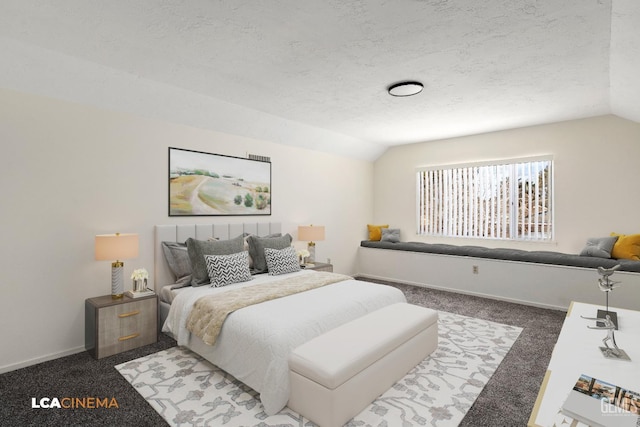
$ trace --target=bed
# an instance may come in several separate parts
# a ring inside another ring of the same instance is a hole
[[[225,240],[243,233],[248,233],[263,236],[280,233],[280,224],[273,223],[255,224],[188,225],[156,226],[155,240],[156,244],[155,289],[161,297],[162,331],[176,339],[179,345],[189,348],[258,392],[266,414],[273,415],[286,406],[289,396],[288,358],[291,351],[303,343],[331,329],[363,315],[388,305],[406,301],[402,292],[393,287],[354,280],[350,278],[310,290],[279,298],[242,308],[228,315],[214,344],[209,345],[188,330],[186,324],[194,305],[203,296],[215,295],[215,299],[228,292],[257,292],[259,287],[294,281],[306,281],[308,275],[330,274],[306,270],[278,275],[256,274],[252,280],[222,287],[200,286],[186,286],[166,292],[161,289],[172,284],[175,279],[167,265],[162,249],[162,242],[183,242],[190,237],[203,240],[214,238]]]

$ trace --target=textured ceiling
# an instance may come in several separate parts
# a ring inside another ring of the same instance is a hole
[[[415,0],[309,1],[201,0],[165,1],[85,0],[47,1],[2,0],[0,10],[0,86],[47,95],[248,136],[369,159],[375,158],[388,146],[612,113],[640,122],[638,71],[640,67],[640,2],[633,0]],[[426,90],[413,98],[395,98],[386,94],[386,86],[405,78],[423,81]]]

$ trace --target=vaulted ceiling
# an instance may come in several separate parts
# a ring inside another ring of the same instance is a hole
[[[640,122],[640,2],[633,0],[322,0],[312,1],[286,0],[135,0],[3,0],[0,5],[0,87],[14,89],[216,130],[372,160],[390,146],[612,113]],[[413,97],[395,98],[387,94],[386,87],[405,78],[423,82],[425,91]]]

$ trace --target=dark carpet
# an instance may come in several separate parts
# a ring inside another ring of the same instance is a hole
[[[114,366],[176,345],[175,341],[161,333],[159,341],[155,344],[98,360],[83,352],[0,375],[0,426],[161,426],[167,424],[122,376],[115,370]],[[393,284],[405,293],[409,302],[435,309],[521,327],[523,331],[460,425],[465,426],[526,426],[555,343],[565,317],[565,313],[476,297],[406,285]],[[56,409],[32,408],[32,397],[38,401],[44,397],[61,399],[65,397],[79,398],[88,397],[116,399],[119,408],[77,409]]]
[[[519,337],[483,390],[459,426],[486,427],[502,426],[507,427],[526,426],[549,362],[552,352],[566,315],[565,311],[551,310],[449,292],[428,289],[414,286],[393,284],[405,293],[408,302],[434,309],[520,327],[524,328]],[[391,284],[383,281],[369,280],[373,282]]]

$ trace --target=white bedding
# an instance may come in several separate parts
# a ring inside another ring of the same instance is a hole
[[[260,397],[266,413],[272,416],[286,406],[289,396],[288,355],[293,349],[305,342],[333,328],[384,306],[399,302],[406,302],[404,294],[394,287],[353,280],[349,280],[240,309],[227,317],[216,343],[212,346],[206,345],[186,329],[186,321],[193,305],[199,297],[242,287],[250,287],[301,274],[314,274],[313,270],[276,276],[261,275],[250,282],[217,288],[207,286],[182,289],[172,303],[163,331],[173,336],[180,345],[186,346],[260,393]]]

